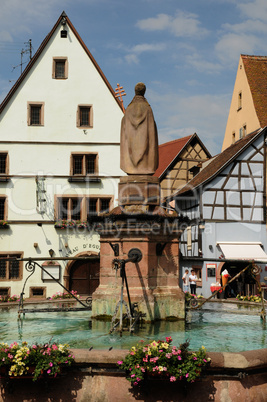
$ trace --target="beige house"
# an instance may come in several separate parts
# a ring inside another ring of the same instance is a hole
[[[235,84],[230,108],[225,133],[222,149],[222,151],[243,137],[259,128],[264,128],[267,124],[267,56],[257,56],[241,55],[239,61]]]

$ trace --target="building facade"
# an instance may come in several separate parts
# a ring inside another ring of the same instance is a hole
[[[222,148],[222,151],[233,143],[234,143],[248,134],[258,129],[267,126],[267,56],[257,56],[241,55],[239,61],[229,114]]]
[[[97,286],[98,282],[100,247],[97,234],[93,231],[88,231],[86,222],[89,215],[105,212],[116,206],[118,196],[117,192],[119,177],[125,174],[119,168],[120,142],[120,126],[123,115],[122,107],[107,79],[64,11],[0,106],[0,294],[19,294],[27,275],[24,258],[38,259],[40,265],[44,265],[64,286],[81,294],[91,294]],[[39,269],[29,278],[25,290],[25,297],[47,297],[62,289]],[[89,260],[60,260],[69,257],[89,257]],[[50,256],[59,260],[46,261]]]
[[[199,171],[201,164],[211,158],[211,155],[196,133],[195,134],[165,143],[159,145],[159,165],[154,175],[160,179],[161,191],[161,195],[162,199],[169,196],[182,187],[193,178],[194,174]]]
[[[226,268],[232,277],[248,265],[248,261],[253,260],[262,269],[258,279],[264,284],[266,280],[267,254],[266,223],[266,141],[267,127],[250,134],[226,149],[216,157],[203,169],[182,189],[175,194],[176,208],[180,215],[189,217],[190,225],[183,232],[180,243],[181,258],[180,262],[181,278],[186,268],[195,269],[198,279],[197,283],[198,287],[197,293],[207,297],[211,295],[210,287],[212,283],[221,282],[221,273]],[[244,278],[244,293],[251,294],[256,291],[250,278]],[[233,283],[233,294],[238,293],[237,284]],[[227,260],[220,263],[220,259]]]

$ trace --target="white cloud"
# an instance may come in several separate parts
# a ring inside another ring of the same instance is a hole
[[[259,38],[253,35],[240,34],[240,35],[234,33],[230,33],[223,36],[216,44],[215,49],[217,53],[219,58],[223,64],[236,65],[238,62],[240,54],[254,54],[259,44]]]
[[[208,31],[204,28],[201,25],[197,15],[195,14],[178,10],[175,16],[164,14],[158,14],[157,17],[140,20],[137,22],[136,26],[142,30],[149,31],[168,31],[177,37],[200,37],[207,34]]]
[[[138,56],[143,53],[152,52],[159,52],[164,51],[166,47],[165,44],[161,43],[152,44],[142,43],[144,44],[139,44],[134,46],[130,49],[127,49],[128,54],[125,56],[125,60],[130,64],[138,64],[139,60]]]
[[[186,63],[197,71],[199,72],[212,73],[212,74],[217,73],[222,70],[222,66],[218,63],[214,63],[207,60],[197,53],[192,53],[194,54],[187,55],[185,58]]]
[[[235,33],[250,33],[248,32],[255,33],[267,33],[267,27],[266,23],[260,21],[250,20],[246,20],[241,23],[232,25],[228,23],[222,25],[222,28],[227,32],[231,31]]]
[[[267,17],[267,4],[266,0],[253,0],[255,1],[248,2],[244,2],[240,4],[237,4],[237,7],[241,10],[242,14],[250,19],[257,19],[261,20],[265,23],[266,23]]]
[[[159,127],[159,139],[160,143],[170,141],[196,132],[212,154],[219,153],[222,145],[231,98],[231,94],[226,94],[212,95],[208,94],[188,96],[186,95],[178,95],[174,92],[161,92],[150,91],[147,98],[153,109],[156,121],[167,122]]]

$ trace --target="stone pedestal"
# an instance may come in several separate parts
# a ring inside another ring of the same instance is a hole
[[[116,305],[120,299],[121,285],[120,273],[112,267],[114,258],[127,260],[129,251],[134,248],[138,248],[142,253],[142,259],[139,263],[128,262],[125,266],[131,300],[132,303],[137,302],[140,311],[146,314],[145,321],[151,321],[165,319],[184,319],[185,315],[184,294],[179,287],[179,249],[180,223],[178,218],[171,217],[159,208],[152,214],[127,214],[122,208],[118,207],[106,218],[99,222],[98,232],[100,233],[100,285],[93,294],[92,317],[113,316]],[[126,289],[124,289],[124,298],[128,303]],[[118,252],[116,256],[114,254],[115,244]]]
[[[159,178],[153,176],[145,175],[131,175],[127,176],[121,177],[119,184],[119,205],[124,207],[126,210],[130,207],[134,205],[141,205],[147,210],[151,210],[152,205],[154,207],[160,205],[160,189]]]

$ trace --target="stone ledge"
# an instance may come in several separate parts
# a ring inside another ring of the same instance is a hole
[[[219,352],[207,352],[207,356],[211,358],[211,362],[210,369],[234,369],[238,370],[251,369],[255,369],[267,367],[267,349],[262,349],[258,350],[254,350],[237,353]],[[81,363],[94,365],[95,364],[105,366],[105,364],[110,365],[115,365],[118,360],[123,360],[129,351],[127,350],[114,349],[110,350],[102,350],[94,349],[90,351],[85,349],[72,349],[75,357],[75,362],[81,364]]]

